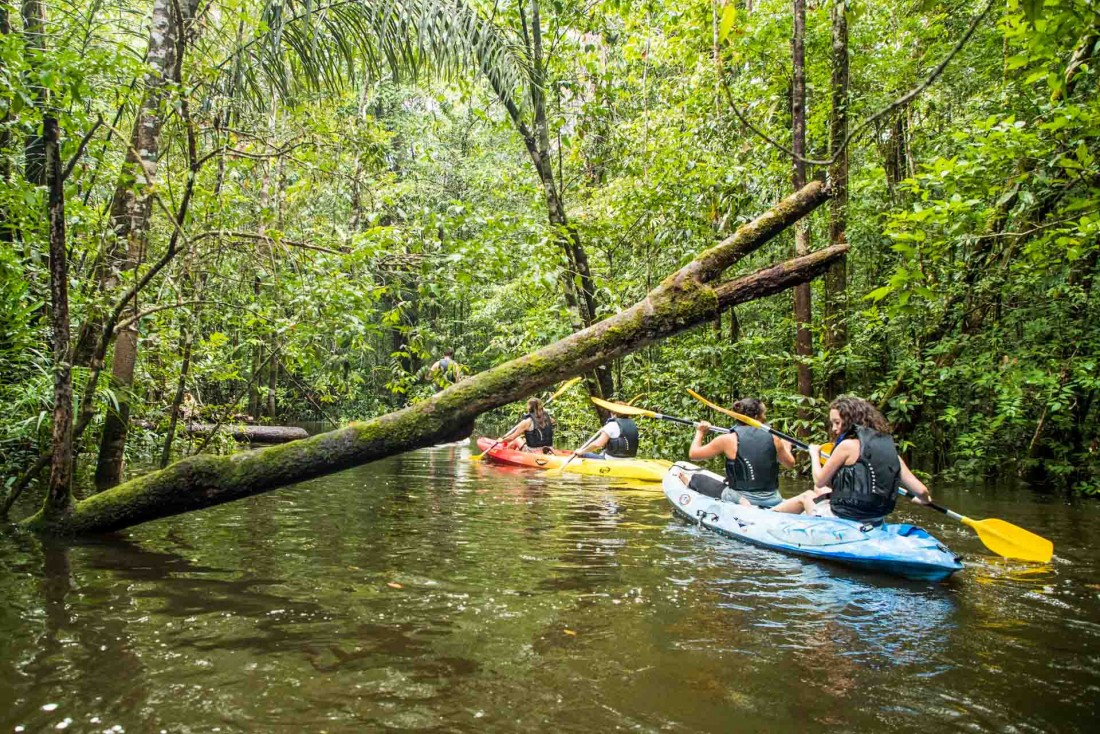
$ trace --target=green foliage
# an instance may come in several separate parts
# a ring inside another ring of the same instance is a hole
[[[529,120],[532,59],[515,4],[365,3],[257,3],[239,0],[206,14],[188,39],[181,83],[166,103],[149,244],[138,273],[165,253],[188,177],[188,117],[194,126],[197,168],[179,254],[139,295],[141,349],[130,409],[140,423],[127,446],[133,468],[158,455],[183,363],[183,342],[194,338],[185,386],[197,402],[197,417],[212,421],[248,413],[268,421],[368,418],[432,395],[426,368],[449,347],[475,373],[571,333],[574,319],[563,298],[567,268],[548,222],[545,196],[520,136],[497,100],[503,88]],[[745,304],[715,323],[651,346],[612,365],[618,397],[674,414],[712,419],[683,390],[689,386],[723,403],[748,394],[764,398],[774,425],[824,436],[824,377],[843,371],[851,391],[881,401],[920,466],[968,476],[1018,471],[1095,493],[1100,488],[1095,397],[1100,381],[1094,288],[1100,220],[1095,84],[1096,11],[1083,0],[1012,1],[995,9],[939,80],[907,107],[886,115],[849,149],[848,345],[837,354],[822,349],[821,284],[814,284],[815,398],[797,395],[791,301],[786,296]],[[557,184],[592,268],[600,315],[627,308],[673,271],[790,191],[790,160],[740,125],[729,110],[719,75],[752,123],[780,142],[790,138],[790,5],[779,0],[719,6],[674,0],[644,4],[565,2],[541,4],[548,125]],[[25,143],[40,125],[42,87],[61,121],[66,162],[99,115],[106,121],[83,150],[66,185],[73,330],[118,298],[118,288],[103,288],[103,258],[114,238],[110,213],[147,67],[130,31],[147,6],[78,4],[52,17],[47,54],[28,51],[20,27],[0,38],[0,211],[12,241],[0,249],[0,396],[9,412],[0,435],[5,477],[19,470],[48,442],[51,380],[44,191],[21,177]],[[957,41],[984,2],[884,3],[849,3],[852,122],[866,119],[921,82]],[[806,43],[810,155],[827,158],[831,44],[828,2],[808,8]],[[562,440],[578,444],[596,428],[580,386],[555,401]],[[691,433],[671,424],[646,422],[645,437],[654,454],[682,457]],[[782,260],[794,249],[787,234],[740,263],[730,277]],[[102,384],[86,447],[118,395]],[[826,214],[811,220],[812,248],[828,243]],[[487,426],[509,427],[518,413],[515,406],[487,416]],[[180,430],[176,453],[194,451]],[[277,414],[265,415],[269,387]]]

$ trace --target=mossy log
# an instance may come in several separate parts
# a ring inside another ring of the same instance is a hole
[[[238,442],[268,444],[280,444],[303,439],[308,437],[308,432],[300,427],[253,425],[223,425],[190,423],[186,426],[188,433],[194,435],[206,435],[219,430],[225,432]]]
[[[114,531],[149,521],[228,502],[338,471],[406,451],[468,436],[478,414],[515,401],[692,326],[709,321],[724,308],[780,292],[819,276],[848,249],[846,245],[833,246],[729,281],[719,281],[726,269],[811,212],[829,197],[823,183],[812,182],[673,274],[632,307],[539,350],[473,376],[420,403],[380,417],[292,443],[228,456],[193,456],[157,472],[147,474],[74,504],[64,516],[35,515],[24,522],[37,531],[58,534],[87,534]]]

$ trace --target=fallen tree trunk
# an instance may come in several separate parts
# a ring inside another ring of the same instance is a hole
[[[845,245],[833,246],[726,282],[719,281],[725,270],[819,206],[830,195],[822,182],[812,182],[664,280],[642,300],[630,308],[544,348],[466,379],[414,406],[293,443],[227,456],[194,456],[182,460],[161,471],[147,474],[72,505],[64,516],[37,514],[24,522],[30,529],[55,534],[82,534],[114,531],[148,521],[216,505],[331,473],[402,452],[469,436],[474,419],[481,413],[512,402],[695,325],[712,320],[716,314],[732,306],[789,289],[819,276],[849,248]]]
[[[187,425],[187,432],[194,435],[204,435],[213,433],[220,430],[230,434],[235,441],[249,443],[279,444],[308,438],[308,432],[304,429],[299,427],[279,426],[202,424],[192,423]]]

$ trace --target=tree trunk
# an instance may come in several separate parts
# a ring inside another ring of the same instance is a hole
[[[846,390],[846,374],[841,354],[847,347],[847,326],[846,257],[833,264],[824,278],[824,347],[831,359],[841,361],[841,366],[828,368],[825,386],[826,399],[832,400]],[[830,118],[830,153],[835,155],[844,143],[848,128],[848,94],[849,78],[848,33],[846,13],[846,0],[837,0],[831,6],[833,63],[832,74],[832,108]],[[831,245],[846,245],[846,221],[848,198],[848,148],[844,148],[830,170],[830,183],[833,193],[829,210],[829,232]]]
[[[70,330],[67,287],[68,283],[67,251],[65,239],[65,216],[64,185],[60,155],[60,135],[57,119],[47,113],[43,120],[43,133],[48,204],[51,309],[53,338],[54,404],[51,446],[52,450],[48,494],[42,515],[53,520],[62,520],[71,506],[73,399],[69,345]]]
[[[804,34],[805,26],[805,0],[793,0],[792,66],[793,70],[792,99],[792,151],[800,158],[805,156],[806,123],[805,114],[806,91],[805,86]],[[799,395],[808,399],[813,397],[813,383],[811,370],[808,360],[812,357],[813,347],[811,331],[812,319],[811,286],[807,283],[794,288],[794,316],[796,324],[795,352],[797,357],[797,388]],[[795,224],[795,255],[800,257],[808,254],[810,249],[809,223],[804,220]],[[794,189],[798,191],[806,185],[806,173],[805,164],[797,158],[793,162],[792,180]],[[799,412],[803,422],[809,418],[808,408],[802,408]]]
[[[710,320],[718,311],[785,290],[820,275],[846,248],[833,246],[727,282],[720,280],[726,269],[764,244],[825,201],[829,194],[822,183],[814,181],[659,283],[639,304],[529,355],[508,362],[456,384],[425,401],[379,418],[281,446],[229,456],[194,456],[77,503],[64,518],[40,513],[24,522],[34,530],[59,534],[100,533],[122,529],[139,523],[224,503],[323,475],[405,451],[468,435],[476,415],[515,401],[575,375],[582,374],[655,341]]]
[[[303,439],[308,437],[308,432],[301,427],[277,426],[231,425],[190,423],[186,426],[188,433],[192,435],[209,435],[221,430],[228,433],[235,441],[249,443],[280,444]]]
[[[154,0],[147,63],[151,70],[146,76],[144,98],[136,119],[124,168],[117,185],[110,213],[118,244],[125,243],[125,253],[110,253],[105,263],[104,292],[113,292],[120,286],[122,271],[135,270],[144,256],[152,209],[152,188],[156,179],[161,129],[164,121],[169,84],[179,81],[179,40],[182,36],[184,19],[174,12],[172,0]],[[100,490],[115,486],[121,479],[129,423],[130,395],[137,358],[139,322],[134,321],[117,336],[112,366],[112,385],[118,401],[117,411],[109,411],[105,419],[95,474],[95,486]],[[136,293],[128,311],[123,313],[123,321],[137,313]],[[188,2],[179,5],[181,12],[187,12]]]
[[[10,116],[6,108],[0,116],[0,183],[8,183],[11,177],[10,156],[11,135],[9,127],[10,121]],[[14,241],[14,229],[11,222],[9,212],[4,208],[0,208],[0,243],[9,244]],[[11,33],[10,17],[7,0],[0,0],[0,41]]]
[[[278,382],[279,362],[278,358],[274,358],[270,362],[268,366],[266,399],[265,402],[265,415],[273,420],[276,418],[276,390]],[[277,345],[272,348],[277,351]]]
[[[533,114],[533,129],[528,128],[519,109],[513,101],[509,90],[495,89],[523,139],[541,183],[547,205],[548,220],[555,233],[555,240],[565,256],[566,268],[562,279],[567,304],[578,316],[575,329],[590,327],[597,320],[597,306],[594,284],[588,258],[578,231],[568,220],[560,189],[555,179],[549,143],[550,138],[545,95],[546,76],[543,57],[540,8],[538,0],[530,0],[531,20],[530,35],[528,35],[527,18],[521,7],[520,19],[531,62],[529,93]],[[597,365],[586,383],[589,395],[611,399],[614,393],[614,384],[610,365]],[[601,421],[607,418],[607,411],[592,405]]]
[[[251,375],[249,385],[249,398],[247,414],[255,419],[260,417],[260,408],[261,404],[259,388],[259,373],[265,363],[263,342],[259,342],[254,347]]]
[[[46,52],[46,5],[40,0],[22,0],[22,15],[26,48],[43,57]],[[35,185],[44,185],[46,175],[46,157],[44,136],[30,135],[25,142],[24,159],[24,175],[26,180]],[[41,110],[46,104],[46,90],[37,83],[33,83],[35,103]]]
[[[165,468],[168,464],[171,454],[171,449],[175,435],[182,402],[186,392],[186,384],[190,365],[194,332],[191,326],[186,326],[183,338],[182,353],[182,363],[177,387],[170,410],[169,423],[160,461],[160,468]]]

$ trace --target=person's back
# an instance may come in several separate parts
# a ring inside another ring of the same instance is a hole
[[[732,430],[737,434],[737,455],[735,459],[725,458],[725,466],[727,482],[730,488],[743,495],[754,505],[769,501],[779,490],[779,461],[773,436],[768,431],[741,424]]]
[[[890,432],[889,424],[878,409],[867,401],[854,396],[842,396],[831,402],[829,409],[829,426],[837,440],[826,461],[822,461],[820,445],[810,444],[809,449],[814,488],[775,507],[775,511],[837,517],[862,523],[879,524],[895,507],[898,487],[905,487],[917,504],[930,504],[931,496],[926,486],[914,475],[900,455]]]
[[[689,488],[709,496],[737,503],[762,507],[773,507],[783,502],[779,492],[779,464],[792,467],[796,464],[789,444],[766,430],[740,425],[704,445],[703,440],[710,427],[708,422],[697,424],[695,437],[689,450],[689,458],[696,462],[721,456],[724,460],[725,481],[720,483],[703,474],[696,474],[689,477],[681,476]],[[757,398],[742,398],[732,405],[735,411],[761,422],[766,419],[765,404]]]
[[[541,401],[537,399],[533,399],[528,402],[528,412],[520,419],[529,421],[524,430],[524,437],[527,447],[533,449],[552,448],[554,437],[554,421],[550,414],[545,410]]]
[[[612,417],[606,423],[603,430],[609,436],[605,449],[605,453],[608,457],[617,458],[633,458],[637,456],[639,439],[639,434],[637,425],[633,419],[621,417]]]
[[[453,349],[448,349],[444,351],[444,356],[431,365],[428,372],[429,377],[435,380],[438,387],[445,388],[459,381],[461,374],[462,367],[458,362],[454,360],[454,353]]]
[[[858,458],[855,463],[839,467],[831,482],[832,491],[830,504],[835,516],[856,521],[879,521],[895,509],[897,490],[901,485],[901,461],[894,442],[889,434],[855,424],[841,436],[838,445],[845,440],[858,442]]]

